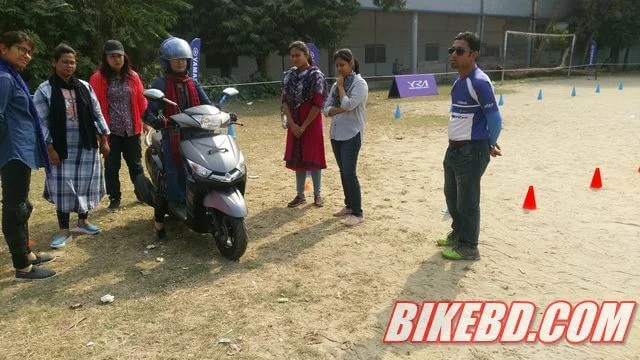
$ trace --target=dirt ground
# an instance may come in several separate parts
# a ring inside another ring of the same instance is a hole
[[[625,345],[568,344],[462,345],[384,345],[381,341],[395,300],[528,300],[537,305],[539,317],[547,304],[559,299],[575,303],[585,300],[639,300],[640,226],[640,77],[601,77],[601,93],[595,93],[595,81],[584,78],[516,81],[497,88],[504,96],[504,128],[500,141],[505,156],[491,160],[482,184],[480,251],[483,259],[476,262],[446,262],[433,242],[449,230],[450,219],[441,212],[444,206],[442,161],[447,142],[448,88],[442,87],[440,97],[388,100],[385,92],[372,92],[369,97],[367,127],[358,167],[366,222],[351,229],[330,215],[342,206],[342,188],[325,129],[328,168],[323,174],[324,207],[286,208],[295,193],[295,175],[284,168],[282,160],[284,136],[276,102],[233,103],[231,107],[245,125],[236,130],[251,175],[246,194],[250,213],[246,220],[251,238],[246,254],[236,263],[220,257],[210,236],[194,234],[176,220],[167,222],[169,239],[153,249],[145,249],[152,242],[152,208],[137,204],[124,168],[121,174],[125,208],[116,214],[106,212],[107,200],[89,216],[103,231],[95,237],[77,236],[66,248],[54,252],[59,258],[51,265],[60,275],[48,281],[27,284],[15,283],[5,242],[0,250],[0,359],[46,358],[51,359],[503,359],[640,359],[640,328],[635,316]],[[45,250],[57,228],[54,207],[42,200],[43,171],[34,172],[30,196],[36,208],[29,225],[39,250]],[[528,213],[521,209],[528,186],[534,185],[539,209]],[[601,168],[604,188],[598,191],[588,189],[595,167]],[[99,298],[107,293],[116,296],[113,304],[99,305]],[[394,121],[393,114],[398,103],[403,117]],[[624,91],[617,90],[618,80],[624,80]],[[572,85],[576,85],[577,97],[570,97]],[[535,100],[540,88],[543,92],[543,101]]]

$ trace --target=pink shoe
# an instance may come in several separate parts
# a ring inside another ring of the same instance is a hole
[[[337,217],[341,217],[351,215],[352,211],[352,210],[346,207],[344,207],[339,211],[333,214],[333,216]]]
[[[344,222],[345,225],[350,227],[355,226],[363,222],[364,221],[364,217],[362,216],[357,217],[359,216],[350,215]]]

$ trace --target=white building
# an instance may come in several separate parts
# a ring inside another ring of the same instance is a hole
[[[405,8],[399,11],[385,12],[373,5],[373,0],[360,0],[360,9],[340,46],[350,48],[360,62],[361,72],[367,76],[377,76],[391,75],[395,59],[402,65],[403,73],[435,73],[448,71],[447,50],[458,33],[466,30],[477,32],[482,40],[481,63],[502,63],[504,36],[506,30],[529,31],[543,31],[550,18],[562,19],[567,17],[577,0],[407,0]],[[241,56],[234,60],[232,74],[235,79],[246,79],[256,71],[256,62],[252,57]],[[273,53],[269,61],[269,74],[272,79],[280,79],[282,71],[290,67],[289,59]],[[529,46],[524,38],[513,42],[513,51],[508,51],[515,61],[526,62]],[[333,66],[327,49],[320,49],[320,67],[328,75],[333,75]],[[220,74],[219,69],[207,66],[207,61],[203,58],[201,70],[204,74]]]

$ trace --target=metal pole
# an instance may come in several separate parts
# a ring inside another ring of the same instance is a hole
[[[377,11],[374,10],[374,73],[376,77],[378,74],[378,70],[377,68],[378,58],[377,33]]]
[[[503,57],[503,61],[502,76],[501,81],[503,84],[504,80],[506,66],[507,48],[508,35],[509,31],[505,31],[504,44]]]
[[[572,62],[573,55],[576,38],[576,37],[575,33],[572,38],[572,41],[571,50],[569,62],[568,77],[570,77],[571,76]]]
[[[412,15],[412,50],[411,69],[413,75],[417,73],[418,39],[418,13],[414,11]]]
[[[481,44],[484,40],[485,17],[484,8],[484,0],[481,0],[480,19],[480,26],[479,35],[481,42]]]
[[[537,5],[537,0],[532,0],[532,7],[531,14],[530,27],[529,32],[534,33],[536,32],[536,27]],[[526,66],[529,67],[531,66],[531,61],[533,49],[533,39],[529,38],[527,42],[527,53]]]

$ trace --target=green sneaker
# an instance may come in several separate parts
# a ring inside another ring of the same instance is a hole
[[[458,242],[458,238],[457,234],[453,231],[450,231],[445,238],[441,238],[436,241],[437,246],[456,246]]]
[[[456,246],[456,247],[442,251],[442,256],[447,259],[452,260],[479,260],[480,256],[479,252],[477,248],[472,248],[464,246]]]

